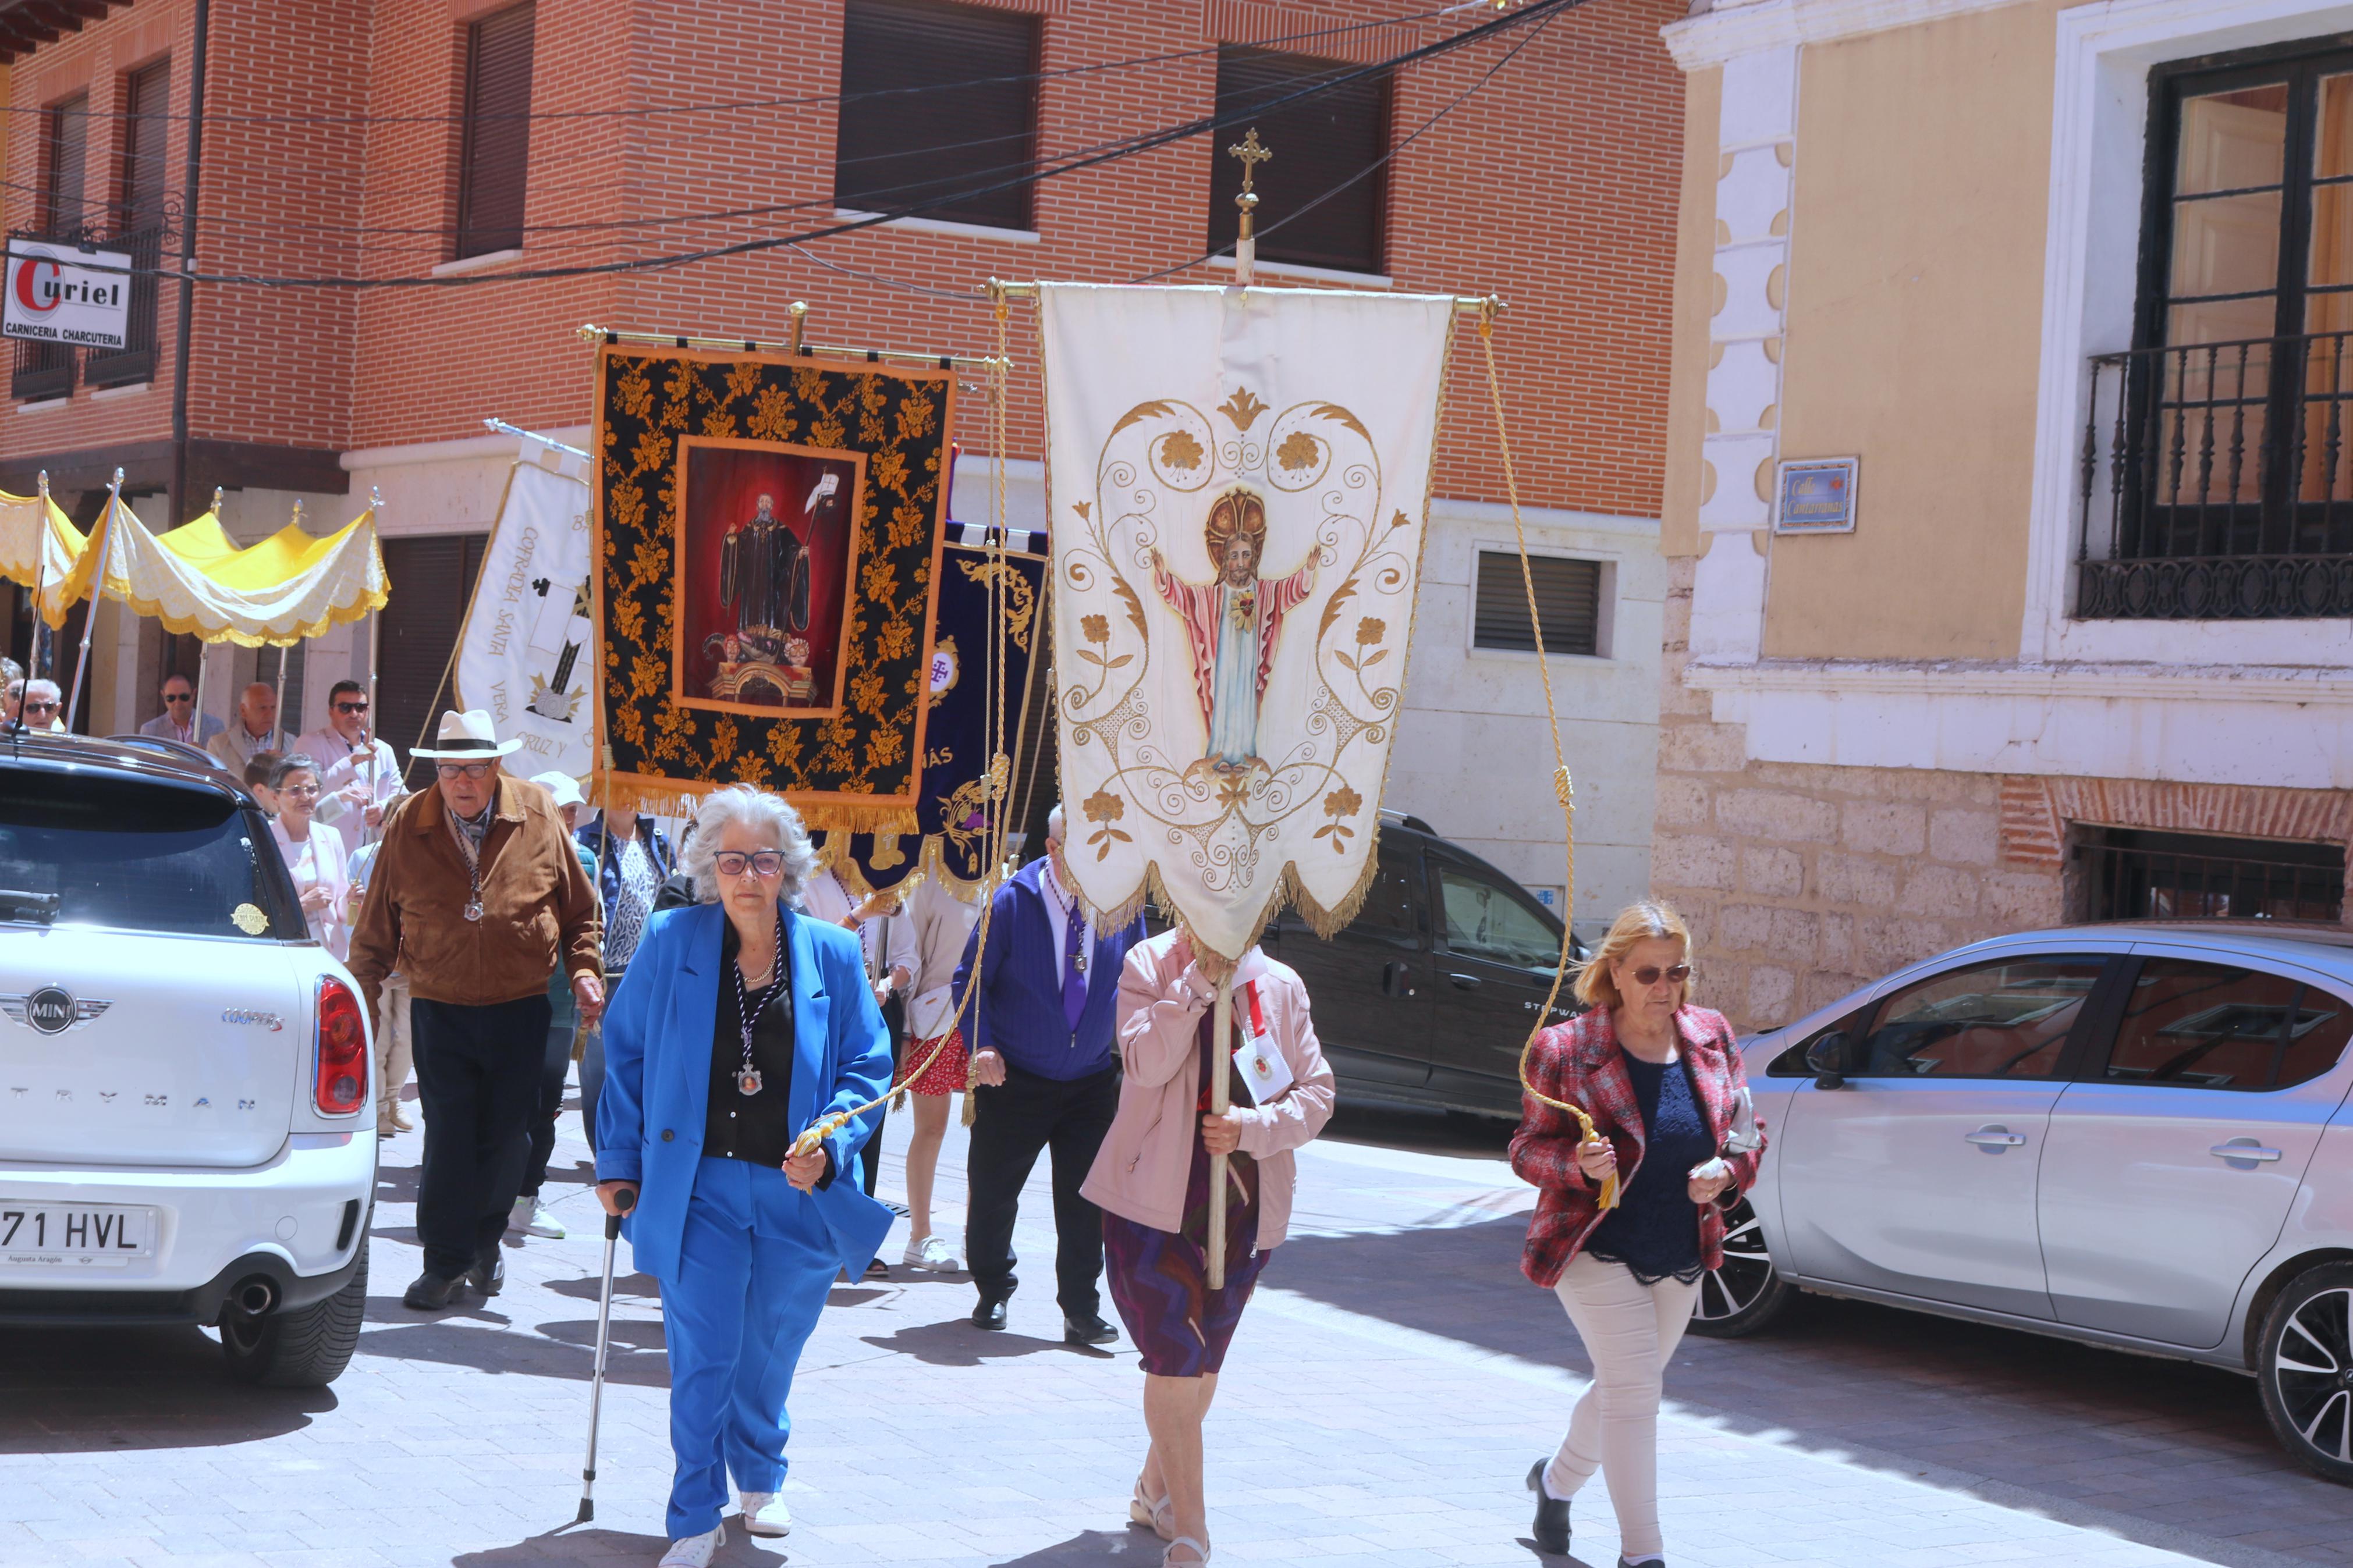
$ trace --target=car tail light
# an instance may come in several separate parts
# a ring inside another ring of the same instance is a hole
[[[317,1003],[314,1094],[317,1110],[331,1116],[355,1114],[366,1100],[368,1063],[367,1039],[360,1003],[351,988],[331,975],[321,980]]]

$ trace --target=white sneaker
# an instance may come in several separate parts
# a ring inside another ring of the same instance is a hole
[[[568,1234],[567,1228],[546,1203],[543,1193],[529,1200],[530,1212],[523,1226],[528,1234],[550,1239],[565,1239]],[[518,1199],[518,1215],[526,1200]]]
[[[744,1527],[751,1536],[777,1538],[788,1535],[791,1528],[791,1518],[788,1507],[778,1493],[745,1491],[740,1494],[739,1501]]]
[[[932,1271],[955,1271],[960,1265],[953,1249],[944,1237],[935,1233],[925,1237],[919,1242],[911,1240],[902,1258],[902,1266]]]
[[[717,1549],[726,1542],[723,1522],[708,1532],[672,1542],[656,1568],[708,1568]]]

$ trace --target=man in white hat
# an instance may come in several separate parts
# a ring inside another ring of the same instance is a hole
[[[416,1074],[427,1126],[416,1217],[425,1269],[404,1295],[413,1310],[444,1308],[465,1280],[487,1298],[504,1284],[498,1247],[522,1183],[552,1014],[546,990],[553,973],[565,970],[583,1020],[593,1023],[604,1005],[596,893],[548,792],[502,772],[500,761],[521,744],[498,741],[487,710],[444,713],[435,743],[411,753],[436,763],[436,782],[406,800],[387,821],[348,962],[375,1016],[385,979],[396,963],[409,983]]]

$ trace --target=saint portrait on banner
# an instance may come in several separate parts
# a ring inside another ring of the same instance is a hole
[[[1219,574],[1208,584],[1189,584],[1172,574],[1155,547],[1150,556],[1155,589],[1185,623],[1196,690],[1208,738],[1203,759],[1216,773],[1241,773],[1267,768],[1257,745],[1260,710],[1285,617],[1311,594],[1314,578],[1314,555],[1290,575],[1270,582],[1260,575],[1267,530],[1263,498],[1246,489],[1236,488],[1216,498],[1205,526],[1205,543]]]
[[[849,501],[857,478],[854,464],[826,453],[746,442],[689,437],[682,445],[686,484],[681,513],[680,699],[748,709],[830,709],[838,705],[837,675],[843,666],[843,615],[856,542]]]

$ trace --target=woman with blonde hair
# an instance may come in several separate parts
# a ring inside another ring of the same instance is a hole
[[[1664,1370],[1691,1317],[1702,1274],[1722,1264],[1725,1212],[1754,1184],[1763,1147],[1733,1031],[1721,1014],[1692,1005],[1691,937],[1683,920],[1664,903],[1646,900],[1621,911],[1576,983],[1587,1012],[1539,1034],[1529,1053],[1523,1121],[1510,1146],[1514,1170],[1541,1190],[1521,1264],[1531,1281],[1556,1290],[1584,1342],[1595,1373],[1556,1455],[1532,1468],[1526,1482],[1537,1500],[1532,1534],[1540,1551],[1567,1552],[1571,1499],[1598,1469],[1605,1472],[1620,1533],[1620,1568],[1664,1564],[1657,1504],[1657,1422]],[[1577,1104],[1591,1117],[1597,1136],[1587,1142],[1575,1117],[1544,1101]],[[1603,1192],[1615,1177],[1617,1205],[1603,1208]]]

